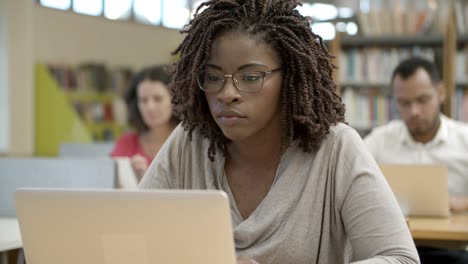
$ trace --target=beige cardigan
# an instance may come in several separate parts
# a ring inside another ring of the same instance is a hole
[[[331,128],[330,132],[316,153],[305,153],[298,147],[296,142],[289,147],[281,159],[273,185],[265,198],[252,214],[246,219],[242,219],[228,184],[224,171],[224,156],[218,153],[214,162],[209,161],[207,154],[209,142],[195,131],[191,140],[181,126],[177,127],[160,150],[140,184],[140,188],[183,189],[214,189],[223,190],[228,194],[230,199],[236,249],[237,254],[249,256],[263,264],[276,264],[348,263],[354,261],[361,263],[419,263],[418,255],[403,216],[389,187],[374,160],[365,148],[361,139],[354,130],[343,124],[339,124]]]

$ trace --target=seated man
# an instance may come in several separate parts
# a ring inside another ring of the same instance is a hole
[[[402,120],[395,120],[386,125],[374,129],[364,140],[367,147],[378,163],[432,163],[445,164],[449,171],[449,179],[450,207],[452,211],[457,212],[468,211],[468,124],[456,121],[440,113],[440,107],[446,96],[444,86],[434,64],[422,58],[411,58],[401,62],[392,73],[391,85],[393,96],[396,101],[397,108]],[[424,256],[420,255],[422,263],[437,263],[424,261]],[[466,257],[466,252],[461,252],[462,257]]]

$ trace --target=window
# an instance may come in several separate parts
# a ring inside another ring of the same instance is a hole
[[[118,20],[126,20],[130,19],[131,15],[132,7],[132,0],[105,0],[104,4],[104,16],[109,19]]]
[[[71,0],[40,0],[41,5],[45,6],[46,7],[53,8],[57,9],[66,10],[70,9],[71,5]]]
[[[39,0],[42,6],[64,10],[71,10],[77,13],[95,16],[103,16],[109,19],[116,20],[127,20],[132,19],[141,23],[153,25],[161,25],[169,28],[178,29],[182,29],[189,21],[193,16],[197,7],[206,0]]]
[[[190,18],[192,19],[195,14],[196,11],[200,4],[206,1],[207,0],[193,0],[192,2]],[[198,12],[200,13],[207,7],[205,7]]]
[[[335,38],[335,27],[333,23],[327,22],[321,22],[317,23],[313,23],[312,26],[312,31],[316,34],[320,36],[324,40],[331,40]]]
[[[193,17],[197,8],[207,0],[39,0],[41,5],[47,7],[65,10],[71,10],[77,13],[95,16],[103,16],[106,18],[114,20],[133,20],[141,23],[153,25],[161,25],[168,28],[177,29],[182,29]],[[302,15],[309,16],[316,22],[331,22],[326,20],[333,20],[339,18],[348,18],[354,15],[353,9],[347,8],[338,8],[329,4],[313,4],[306,3],[296,8]],[[315,24],[311,26],[325,39],[335,35],[335,29],[326,24]],[[353,34],[357,34],[357,29],[354,24],[337,24],[337,30]],[[362,0],[364,2],[371,0]]]
[[[103,1],[101,0],[73,0],[73,10],[77,13],[95,16],[99,16],[102,15],[103,9]]]
[[[338,14],[338,10],[335,6],[327,4],[322,4],[318,3],[314,4],[309,4],[305,3],[301,6],[298,6],[297,9],[301,15],[310,17],[316,21],[333,19],[337,18]]]
[[[163,14],[162,25],[169,28],[180,29],[189,22],[190,12],[188,2],[187,0],[166,0],[163,4]]]
[[[161,7],[162,5],[161,0],[134,0],[133,3],[134,12],[135,18],[136,21],[147,24],[160,25],[161,23]]]

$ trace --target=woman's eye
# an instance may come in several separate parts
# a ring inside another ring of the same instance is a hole
[[[222,78],[218,75],[210,74],[212,75],[208,74],[205,79],[207,80],[205,81],[212,82],[218,82],[222,80]]]
[[[243,76],[242,74],[242,79],[240,80],[244,81],[249,82],[254,82],[260,80],[261,76],[257,74],[244,74]]]

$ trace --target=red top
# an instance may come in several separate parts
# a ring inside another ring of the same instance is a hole
[[[134,132],[130,132],[123,135],[117,140],[111,153],[111,157],[128,157],[130,158],[137,154],[139,154],[144,157],[147,161],[149,165],[154,157],[149,157],[144,151],[140,143],[138,134]]]

